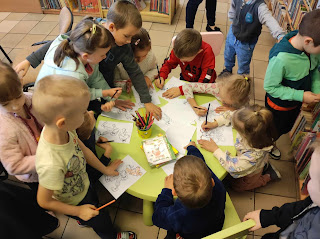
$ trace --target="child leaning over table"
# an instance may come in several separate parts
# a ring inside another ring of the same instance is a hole
[[[196,147],[194,142],[190,142],[186,147],[188,154],[177,161],[175,165],[173,174],[165,178],[165,185],[158,197],[155,204],[155,210],[152,218],[155,225],[168,231],[166,239],[176,239],[178,235],[186,239],[196,239],[204,237],[221,230],[223,226],[225,217],[224,211],[225,209],[226,191],[222,183],[208,167],[205,162],[204,158],[200,151]],[[178,196],[175,202],[173,196]]]

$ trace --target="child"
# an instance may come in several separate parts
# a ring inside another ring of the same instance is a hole
[[[214,155],[233,178],[232,183],[232,188],[237,191],[251,190],[266,185],[270,180],[280,179],[281,177],[280,173],[268,162],[268,156],[274,145],[275,130],[273,124],[272,117],[272,113],[268,110],[258,105],[255,105],[237,110],[233,115],[232,120],[233,127],[238,131],[235,146],[238,155],[233,156],[228,152],[223,152],[212,139],[210,141],[204,140],[199,140],[198,143],[205,149],[213,153]],[[204,124],[201,128],[208,129]]]
[[[314,27],[320,25],[320,10],[315,10],[304,15],[299,26],[299,31],[293,31],[288,34],[277,44],[271,50],[269,56],[269,62],[266,73],[264,83],[264,89],[266,90],[265,105],[273,114],[274,122],[278,132],[278,137],[290,131],[299,113],[302,102],[307,103],[320,102],[320,75],[319,71],[320,59],[320,36],[318,28]]]
[[[264,1],[265,0],[233,0],[228,15],[229,18],[232,23],[229,30],[226,41],[224,54],[225,68],[220,74],[227,75],[232,73],[232,69],[235,65],[235,57],[237,54],[238,66],[238,74],[244,74],[249,75],[250,71],[250,63],[255,46],[261,33],[262,24],[266,24],[274,38],[281,39],[285,34],[283,30],[279,25],[272,15]]]
[[[224,116],[218,118],[215,122],[211,123],[208,122],[208,126],[212,124],[213,128],[223,125],[230,125],[230,118],[232,114],[232,111],[238,109],[248,103],[249,99],[251,80],[250,78],[238,75],[232,75],[227,77],[218,77],[216,83],[199,83],[185,84],[179,87],[174,87],[170,89],[163,93],[163,96],[169,98],[174,98],[181,95],[185,95],[187,100],[197,115],[202,116],[206,115],[207,109],[198,105],[194,98],[193,92],[211,94],[221,101],[224,106],[217,108],[217,111],[228,111],[222,115]]]
[[[132,37],[131,42],[131,47],[134,54],[135,60],[138,64],[144,76],[147,86],[153,88],[152,82],[157,74],[157,62],[156,58],[154,54],[151,50],[151,40],[149,35],[147,31],[143,28],[141,28],[138,34]],[[130,78],[127,73],[122,64],[119,64],[115,70],[114,82],[116,87],[121,87],[129,93],[131,90],[131,82]]]
[[[312,156],[309,174],[311,178],[307,186],[310,196],[304,200],[291,203],[287,203],[280,207],[273,207],[272,210],[264,210],[264,209],[251,212],[245,215],[244,220],[253,219],[257,224],[249,231],[255,231],[261,228],[265,228],[272,225],[278,226],[281,229],[275,233],[268,233],[261,238],[289,238],[318,239],[320,234],[320,226],[319,228],[320,215],[320,148],[318,143]]]
[[[195,239],[204,237],[221,230],[223,226],[225,217],[224,213],[226,196],[226,191],[222,183],[208,167],[201,153],[196,147],[194,142],[190,142],[190,144],[185,147],[188,152],[188,156],[184,156],[175,163],[173,175],[166,177],[164,188],[158,197],[155,204],[155,210],[152,218],[155,225],[168,230],[167,239],[175,239],[177,234],[186,239]],[[177,200],[174,201],[173,196],[178,196]]]
[[[70,216],[78,220],[80,224],[91,226],[100,237],[102,238],[136,238],[133,233],[131,237],[127,234],[125,237],[120,233],[116,233],[109,215],[102,211],[95,210],[98,203],[97,198],[90,184],[86,170],[86,162],[99,171],[104,174],[114,176],[119,174],[116,170],[123,161],[117,160],[105,167],[94,155],[78,138],[75,129],[79,127],[83,122],[90,98],[90,93],[87,86],[84,82],[72,77],[60,75],[52,75],[44,78],[39,81],[35,88],[33,97],[34,101],[33,107],[38,117],[45,125],[41,135],[37,150],[36,167],[39,178],[39,186],[37,199],[40,206],[48,210],[56,211]]]
[[[33,114],[32,103],[32,95],[29,93],[23,93],[21,82],[16,72],[8,64],[0,62],[0,143],[0,160],[7,172],[28,185],[34,192],[36,195],[38,184],[38,177],[35,166],[35,156],[39,138],[42,129],[42,125],[38,121]]]
[[[127,1],[115,1],[108,10],[106,22],[101,24],[110,31],[114,38],[116,45],[112,47],[108,53],[107,58],[100,62],[99,67],[100,72],[102,73],[109,86],[114,87],[114,70],[119,63],[122,63],[129,75],[133,85],[139,94],[141,102],[145,104],[145,107],[148,112],[152,112],[157,119],[161,119],[161,108],[151,103],[151,97],[147,86],[144,79],[144,76],[135,60],[130,44],[132,37],[138,33],[142,25],[142,19],[140,13],[135,5]],[[30,64],[35,68],[40,64],[52,42],[50,42],[31,55],[27,57],[27,59],[15,67],[16,71],[21,71],[25,74],[30,66]],[[130,108],[134,105],[131,101],[117,100],[115,102],[115,106],[123,110]]]
[[[103,27],[99,25],[91,18],[84,18],[74,29],[69,37],[65,35],[61,35],[56,38],[51,45],[44,59],[44,64],[41,69],[36,80],[36,83],[45,76],[55,74],[60,74],[74,77],[85,82],[89,86],[92,100],[102,97],[106,100],[110,100],[110,97],[117,98],[122,92],[121,88],[110,89],[109,85],[104,79],[98,68],[99,67],[98,63],[105,58],[107,53],[110,50],[113,40],[112,34]],[[114,101],[110,101],[101,106],[101,111],[110,111],[114,105]]]
[[[215,66],[215,58],[214,54],[210,45],[203,41],[201,35],[198,31],[191,29],[184,29],[179,33],[174,41],[173,49],[171,52],[169,59],[165,61],[161,68],[160,73],[160,78],[155,81],[156,86],[161,89],[162,89],[168,76],[172,69],[176,68],[178,64],[181,69],[180,79],[191,82],[211,83],[215,81],[216,77]]]

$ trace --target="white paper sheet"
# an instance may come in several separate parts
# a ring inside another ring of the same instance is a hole
[[[99,180],[104,186],[112,195],[115,199],[119,198],[125,191],[143,176],[146,172],[133,158],[128,155],[122,160],[123,162],[119,167],[117,170],[120,174],[117,176],[109,176],[105,175],[101,176]]]
[[[124,123],[116,122],[104,121],[100,121],[96,132],[96,139],[98,139],[100,135],[110,140],[114,140],[114,142],[119,143],[124,143],[128,144],[130,143],[133,127],[133,123]]]
[[[168,115],[164,112],[162,110],[162,116],[161,120],[157,121],[159,120],[155,119],[154,124],[155,124],[159,127],[166,132],[169,126],[173,124],[174,120]]]
[[[141,108],[140,106],[136,104],[133,108],[134,109],[127,109],[126,111],[122,111],[122,110],[115,107],[114,106],[110,112],[102,112],[102,115],[107,117],[119,120],[130,121],[132,122],[133,120],[133,116],[131,115],[135,115],[135,111],[136,111],[140,108]]]
[[[151,102],[156,105],[160,104],[160,101],[157,93],[155,89],[150,88],[149,91],[149,92],[151,96]],[[136,105],[140,106],[140,108],[145,106],[144,105],[143,102],[142,104],[138,93],[132,85],[132,90],[136,101]]]
[[[169,175],[173,174],[174,170],[174,166],[178,159],[179,159],[184,156],[184,154],[180,154],[180,152],[177,156],[177,160],[174,161],[167,164],[163,166],[161,166],[161,167],[165,173],[169,176]]]
[[[170,101],[174,99],[170,99],[162,97],[162,94],[169,89],[173,87],[177,87],[181,86],[185,84],[185,82],[175,77],[173,77],[164,85],[163,89],[161,89],[157,92],[158,96],[168,101]]]

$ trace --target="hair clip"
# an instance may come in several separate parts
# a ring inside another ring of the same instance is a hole
[[[248,77],[244,77],[244,78],[247,82],[249,80]]]
[[[96,27],[98,26],[94,23],[92,26],[92,28],[90,28],[90,32],[91,30],[92,35],[96,33]]]
[[[255,112],[253,113],[257,116],[259,112]]]
[[[70,44],[71,41],[70,38],[68,36],[67,40]]]
[[[137,46],[139,44],[140,40],[141,39],[137,39],[137,41],[133,44]]]

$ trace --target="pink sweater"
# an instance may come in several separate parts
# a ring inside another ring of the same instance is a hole
[[[33,136],[28,128],[20,118],[16,117],[12,114],[7,112],[0,109],[0,160],[4,167],[10,175],[13,175],[20,180],[24,182],[38,182],[38,176],[36,172],[35,165],[35,156],[37,147],[37,143]],[[29,93],[25,93],[26,99],[26,104],[29,109],[31,109],[31,101],[32,95]]]

